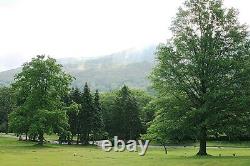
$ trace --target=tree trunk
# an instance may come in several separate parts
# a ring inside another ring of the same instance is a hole
[[[207,155],[206,148],[206,143],[207,135],[207,131],[206,127],[202,127],[201,129],[200,136],[200,141],[199,139],[200,143],[199,152],[198,151],[197,155],[202,156],[206,156]]]
[[[85,139],[84,145],[89,145],[89,139],[90,141],[89,137],[89,133],[87,133],[86,136],[86,141]]]
[[[163,145],[165,152],[166,155],[168,153],[166,145]]]
[[[44,142],[44,138],[43,133],[40,133],[38,137],[39,141],[39,144],[42,145],[43,145]]]
[[[92,142],[93,140],[92,145],[94,145],[95,141],[95,134],[93,134],[93,137]]]
[[[9,126],[8,123],[9,125],[8,119],[7,117],[6,128],[5,134],[6,133],[7,135],[9,130]]]
[[[160,142],[163,147],[164,147],[165,153],[166,155],[168,153],[167,148],[167,144],[163,142]]]
[[[74,143],[73,140],[74,135],[72,134],[68,136],[68,145],[72,145],[70,144]]]
[[[76,142],[77,146],[79,143],[79,139],[80,135],[78,133],[77,135],[77,144]]]

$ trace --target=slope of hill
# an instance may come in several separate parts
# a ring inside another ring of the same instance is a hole
[[[152,46],[142,50],[128,50],[96,58],[80,58],[82,59],[75,58],[71,58],[59,59],[57,63],[61,63],[64,67],[64,70],[68,73],[75,77],[75,79],[72,85],[74,87],[78,87],[82,88],[85,82],[88,82],[93,89],[98,89],[101,91],[107,91],[121,87],[124,83],[131,87],[138,88],[146,89],[149,85],[148,76],[154,64],[154,55],[155,47]],[[21,71],[21,68],[1,72],[0,73],[0,85],[9,85],[13,80],[15,74]]]

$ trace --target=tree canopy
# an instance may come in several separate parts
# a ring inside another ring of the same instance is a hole
[[[221,0],[187,0],[179,10],[175,18],[172,23],[171,29],[173,36],[166,44],[161,44],[156,52],[157,58],[157,64],[151,76],[154,86],[158,91],[161,97],[167,97],[168,106],[162,109],[161,114],[168,115],[163,119],[168,123],[162,123],[161,127],[169,128],[167,131],[179,129],[178,131],[188,135],[190,130],[194,130],[196,139],[200,140],[200,149],[197,155],[206,155],[206,144],[207,134],[229,134],[229,130],[240,127],[247,131],[249,119],[249,90],[250,74],[249,70],[250,46],[247,27],[239,23],[237,16],[238,12],[232,8],[228,9],[224,7]],[[156,120],[155,124],[160,122]]]
[[[42,55],[32,59],[32,61],[23,65],[22,72],[16,75],[15,79],[15,83],[11,84],[16,94],[18,109],[10,115],[10,124],[11,130],[19,134],[24,133],[28,134],[30,137],[37,138],[42,144],[44,140],[43,134],[52,132],[61,133],[68,128],[66,112],[63,109],[64,105],[63,101],[63,97],[67,94],[69,90],[69,86],[72,80],[72,77],[64,72],[61,65],[57,64],[55,59],[48,57]]]
[[[15,107],[14,97],[14,93],[12,89],[8,87],[0,87],[0,132],[8,132],[8,119],[9,121],[8,115],[12,112],[14,111]]]

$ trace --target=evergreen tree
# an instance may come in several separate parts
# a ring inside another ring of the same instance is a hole
[[[71,140],[73,140],[73,137],[77,135],[77,145],[79,142],[79,121],[78,117],[79,111],[81,107],[82,94],[79,88],[72,88],[70,92],[65,98],[65,102],[67,106],[67,113],[69,121],[69,127],[71,134]]]
[[[117,96],[119,95],[120,91],[121,90],[117,90],[115,91],[101,93],[101,102],[103,115],[103,119],[105,128],[104,130],[108,133],[110,137],[113,137],[116,126],[114,126],[114,121],[116,121],[116,119],[114,115],[117,114],[117,109],[115,108]],[[150,106],[146,106],[152,101],[153,97],[149,95],[149,94],[142,90],[136,89],[132,89],[134,90],[130,90],[131,94],[135,99],[139,108],[139,118],[141,122],[142,126],[142,128],[140,132],[140,134],[142,134],[146,132],[150,122],[154,119],[155,110],[153,107],[153,102]]]
[[[92,115],[93,115],[93,122],[92,120],[93,124],[92,128],[93,140],[95,140],[99,138],[97,137],[101,138],[100,137],[104,130],[104,126],[103,117],[102,109],[100,101],[99,93],[97,89],[94,96],[94,101],[93,103],[94,107],[94,111]]]
[[[85,84],[82,96],[81,103],[81,108],[78,115],[79,125],[78,123],[79,127],[80,140],[82,144],[88,144],[89,142],[89,137],[92,130],[93,124],[93,116],[94,110],[93,105],[92,96],[90,92],[90,90],[87,83],[85,83]]]
[[[115,113],[114,105],[117,93],[117,91],[112,91],[110,92],[102,93],[101,96],[101,102],[103,115],[104,127],[104,131],[108,133],[109,137],[112,137],[113,135],[113,127],[114,129],[113,123],[114,111]]]
[[[82,100],[82,94],[80,90],[78,89],[80,88],[73,88],[70,94],[70,97],[71,101],[72,101],[78,104],[81,104]]]
[[[119,136],[122,139],[134,139],[138,138],[139,135],[142,127],[141,122],[139,116],[139,109],[138,104],[135,98],[131,93],[127,86],[124,85],[120,91],[119,91],[117,96],[115,100],[114,106],[113,123],[113,135]]]

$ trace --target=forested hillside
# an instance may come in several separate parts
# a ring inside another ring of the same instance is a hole
[[[155,46],[151,46],[141,50],[134,50],[136,49],[127,50],[112,54],[95,58],[84,58],[80,59],[74,58],[59,59],[58,62],[63,64],[65,71],[74,76],[76,80],[73,82],[73,86],[81,88],[83,87],[84,82],[89,82],[91,88],[95,89],[99,89],[101,91],[107,91],[121,87],[124,83],[130,87],[136,88],[147,89],[149,85],[148,76],[153,66],[154,62],[154,54]],[[21,68],[5,71],[0,73],[0,85],[6,85],[10,84],[13,80],[15,74],[21,71]]]

